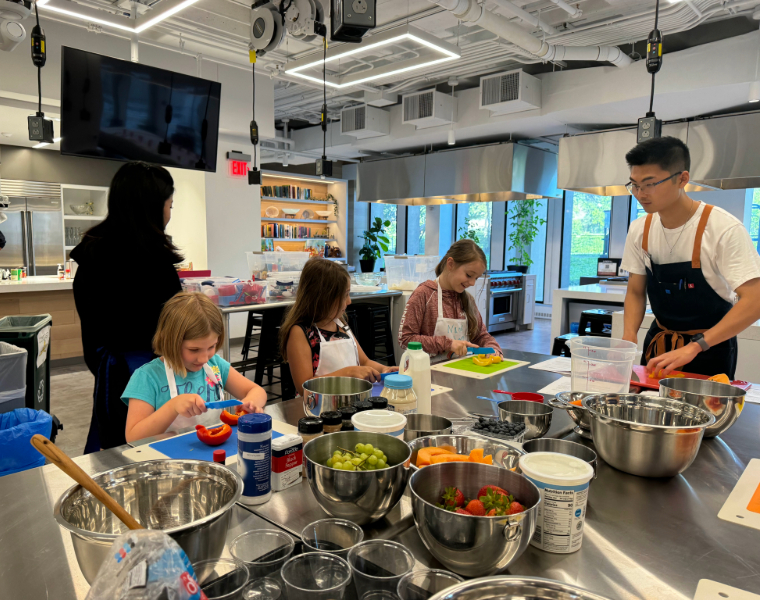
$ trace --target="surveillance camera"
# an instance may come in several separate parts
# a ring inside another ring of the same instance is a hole
[[[0,51],[13,51],[15,47],[26,39],[26,30],[20,22],[31,14],[32,3],[27,0],[0,0]]]

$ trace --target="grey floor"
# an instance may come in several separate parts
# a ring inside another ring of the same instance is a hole
[[[82,455],[91,417],[94,378],[83,364],[74,366],[54,367],[51,372],[51,410],[60,420],[65,428],[59,433],[56,444],[70,456]],[[535,330],[505,333],[495,336],[502,348],[549,354],[551,349],[550,320],[536,320]],[[233,361],[240,360],[239,348],[233,348]],[[249,371],[247,375],[253,378],[253,372]],[[272,391],[277,391],[277,385]]]

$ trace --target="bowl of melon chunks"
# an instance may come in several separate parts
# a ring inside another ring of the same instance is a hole
[[[522,450],[505,442],[490,441],[482,438],[463,435],[438,435],[418,438],[408,443],[412,451],[411,460],[411,466],[414,471],[429,465],[450,462],[465,462],[490,464],[514,471],[517,467],[520,456],[525,454]]]

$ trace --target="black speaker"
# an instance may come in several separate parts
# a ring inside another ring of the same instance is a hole
[[[365,33],[376,26],[376,0],[332,0],[331,9],[331,40],[353,43],[359,43]]]

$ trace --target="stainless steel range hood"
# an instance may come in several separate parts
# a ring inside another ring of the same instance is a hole
[[[557,156],[553,153],[514,143],[508,143],[443,151],[426,155],[369,162],[358,164],[358,201],[413,205],[431,205],[466,202],[490,202],[562,196],[557,187]]]

